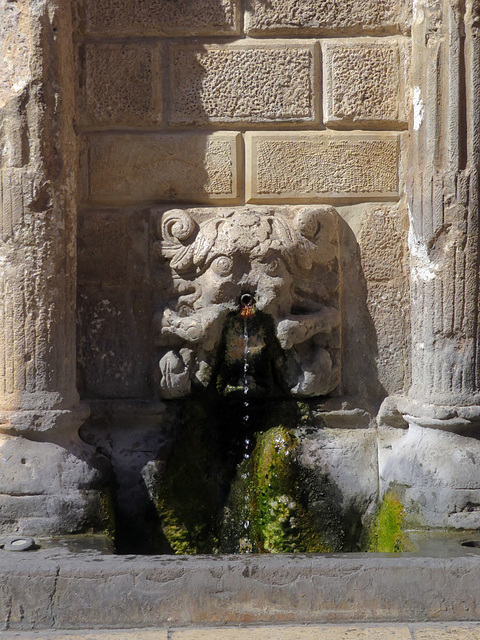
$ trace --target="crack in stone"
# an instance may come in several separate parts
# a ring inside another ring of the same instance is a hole
[[[50,613],[52,622],[51,625],[52,628],[55,628],[55,624],[56,622],[55,618],[54,603],[56,595],[59,575],[60,573],[60,566],[57,566],[55,572],[53,587],[52,593],[50,599]]]

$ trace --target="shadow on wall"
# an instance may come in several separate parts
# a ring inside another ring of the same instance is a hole
[[[375,414],[382,401],[388,394],[379,381],[377,366],[378,346],[374,322],[367,306],[367,283],[363,272],[360,248],[354,233],[350,226],[342,219],[340,226],[340,251],[342,263],[342,296],[341,300],[342,314],[342,382],[344,395],[352,397],[365,403],[364,408]]]

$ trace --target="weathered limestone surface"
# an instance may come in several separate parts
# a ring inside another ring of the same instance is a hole
[[[381,31],[389,33],[400,30],[405,19],[404,13],[406,9],[402,1],[394,0],[320,0],[273,0],[267,3],[262,0],[248,0],[245,20],[247,33],[252,35],[268,32],[284,34],[327,34],[332,31],[344,34],[355,34]]]
[[[75,384],[76,206],[77,151],[73,126],[74,101],[72,28],[68,3],[46,0],[36,3],[22,2],[3,9],[7,29],[0,28],[1,48],[6,55],[0,109],[3,120],[0,180],[0,326],[2,338],[0,349],[0,425],[2,432],[0,490],[0,531],[68,532],[93,525],[99,513],[99,487],[103,475],[89,448],[78,440],[78,428],[89,413],[80,404]]]
[[[363,269],[367,286],[367,305],[375,325],[377,354],[376,359],[379,381],[389,395],[406,391],[409,380],[410,318],[410,296],[408,272],[409,266],[409,257],[406,244],[408,219],[405,205],[374,207],[366,211],[359,238]]]
[[[225,200],[233,203],[238,200],[241,181],[238,142],[239,134],[226,132],[207,135],[197,134],[168,135],[164,134],[139,135],[135,134],[90,135],[87,140],[89,148],[88,158],[89,200],[95,204],[121,205],[155,201],[185,201],[204,202]]]
[[[321,474],[327,474],[336,488],[342,494],[342,509],[345,514],[352,513],[368,515],[374,511],[377,498],[378,467],[377,460],[377,436],[375,431],[371,429],[334,429],[326,428],[306,435],[302,443],[301,462],[306,467],[312,469]],[[348,470],[345,467],[345,459],[349,460]]]
[[[2,120],[0,127],[2,146],[2,163],[7,160],[6,142],[10,136],[18,131],[18,123],[15,127],[15,114],[16,102],[22,99],[22,91],[29,82],[30,76],[28,64],[32,34],[30,28],[28,16],[23,10],[22,3],[11,3],[5,2],[0,5],[0,52],[2,63],[0,74],[0,107],[2,111]]]
[[[88,210],[83,212],[79,225],[78,240],[78,379],[81,394],[85,397],[114,398],[141,398],[150,396],[149,378],[151,355],[151,283],[148,271],[149,226],[147,216],[140,212]]]
[[[238,0],[131,0],[84,0],[86,17],[87,32],[92,33],[118,36],[123,35],[187,35],[232,35],[238,33],[239,19]]]
[[[314,44],[282,41],[273,43],[247,43],[228,45],[174,45],[170,52],[170,91],[171,101],[169,123],[176,125],[191,125],[195,124],[245,122],[251,123],[278,122],[312,122],[319,118],[316,103],[318,75]]]
[[[379,455],[381,491],[393,483],[401,487],[410,522],[429,526],[479,528],[480,485],[475,467],[480,453],[477,439],[480,416],[480,342],[478,326],[479,280],[479,177],[480,88],[479,83],[480,56],[479,31],[480,4],[474,0],[463,3],[421,1],[417,3],[413,23],[412,69],[413,79],[413,126],[408,164],[409,247],[411,258],[412,383],[407,398],[388,398],[380,410],[380,423],[408,427],[408,431],[384,429]]]
[[[351,620],[384,622],[375,632],[374,640],[407,640],[406,627],[398,625],[398,621],[425,620],[442,621],[479,619],[478,586],[480,563],[478,551],[463,548],[457,557],[360,555],[253,555],[240,557],[193,557],[103,556],[91,553],[74,554],[58,548],[41,550],[32,554],[5,554],[0,577],[2,588],[0,611],[5,627],[9,621],[9,636],[26,638],[29,629],[83,629],[83,638],[92,638],[85,630],[86,623],[96,630],[129,627],[145,628],[155,626],[169,629],[169,636],[175,640],[177,632],[191,634],[194,626],[208,626],[217,639],[233,640],[235,631],[246,631],[240,638],[283,639],[280,628],[275,629],[275,636],[264,636],[272,628],[264,625],[280,625],[287,635],[289,623],[297,625],[294,636],[286,636],[285,640],[338,640],[371,638],[369,625],[352,625]],[[450,637],[440,633],[430,638],[473,640],[477,630],[470,628],[470,635],[456,632],[468,625],[456,625]],[[311,634],[311,623],[331,623],[326,636]],[[413,624],[415,639],[426,640],[426,634],[417,633],[418,626]],[[43,634],[50,640],[55,638],[54,632]],[[393,625],[395,636],[390,633]]]
[[[414,116],[408,185],[410,220],[409,242],[412,259],[412,385],[409,396],[420,404],[449,405],[454,413],[454,407],[475,406],[480,417],[480,335],[478,327],[479,281],[479,183],[478,170],[480,159],[480,84],[479,3],[472,1],[462,5],[435,3],[430,7],[419,6],[416,15],[413,40]],[[442,76],[437,71],[440,64],[444,70]],[[472,408],[465,411],[472,415],[476,411]]]
[[[90,43],[80,49],[81,62],[84,72],[83,92],[80,92],[77,108],[77,121],[87,125],[140,125],[161,123],[161,98],[160,53],[158,47],[144,44]]]
[[[379,429],[379,471],[382,494],[393,482],[400,493],[401,500],[407,510],[407,526],[414,528],[421,526],[474,529],[480,527],[480,518],[478,508],[480,500],[480,483],[477,464],[480,454],[480,444],[476,438],[468,438],[454,433],[418,426],[411,417],[408,430],[383,427]]]
[[[316,198],[334,198],[362,196],[393,197],[398,194],[398,138],[394,135],[354,134],[343,136],[320,132],[296,133],[257,133],[247,132],[246,137],[246,164],[247,168],[246,195],[248,202],[289,199],[296,201],[306,201]]]
[[[324,112],[324,120],[327,125],[338,126],[380,125],[388,127],[406,119],[401,110],[402,104],[400,93],[401,85],[400,54],[398,42],[389,40],[366,41],[362,39],[324,41],[322,48],[324,76],[323,92]]]

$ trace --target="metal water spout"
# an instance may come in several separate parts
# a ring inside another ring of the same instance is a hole
[[[240,297],[240,308],[241,306],[240,315],[243,318],[247,318],[252,317],[255,313],[255,300],[251,294],[247,293],[243,293]]]

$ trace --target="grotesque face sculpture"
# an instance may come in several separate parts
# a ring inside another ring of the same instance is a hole
[[[160,394],[166,398],[178,398],[191,393],[192,385],[207,386],[211,378],[226,318],[229,314],[240,311],[240,297],[246,293],[255,300],[254,309],[271,317],[277,339],[285,353],[286,363],[283,376],[291,394],[299,396],[323,396],[338,388],[340,373],[339,350],[340,330],[338,236],[338,215],[331,206],[310,207],[266,207],[175,209],[156,214],[158,240],[154,244],[158,288],[157,311],[154,324],[156,345],[160,348]]]

